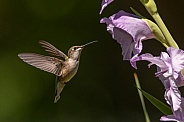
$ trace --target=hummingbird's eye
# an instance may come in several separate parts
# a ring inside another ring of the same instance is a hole
[[[75,47],[72,49],[76,50],[78,48]]]

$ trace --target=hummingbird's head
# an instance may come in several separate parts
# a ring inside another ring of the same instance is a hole
[[[68,54],[69,58],[71,58],[75,60],[79,60],[82,49],[86,46],[95,42],[96,42],[98,41],[94,41],[90,42],[86,44],[79,46],[73,46],[69,49]]]
[[[69,58],[71,58],[77,60],[80,58],[80,55],[83,48],[82,46],[73,46],[69,49],[68,54]]]

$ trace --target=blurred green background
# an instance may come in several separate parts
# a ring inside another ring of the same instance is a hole
[[[133,72],[137,73],[141,82],[142,88],[149,93],[163,101],[164,89],[161,83],[154,75],[156,69],[154,66],[149,69],[147,67],[148,62],[142,62],[138,63],[139,70],[134,70],[127,61],[122,61],[121,49],[118,43],[112,39],[110,34],[106,30],[106,25],[98,23],[103,16],[109,16],[122,9],[128,12],[131,12],[129,7],[131,6],[150,19],[152,19],[138,0],[116,0],[109,6],[105,10],[102,15],[98,15],[100,8],[101,0],[12,0],[0,0],[0,89],[0,121],[5,122],[53,122],[55,121],[66,122],[143,122],[144,118],[141,105],[137,91],[134,84]],[[81,45],[94,40],[100,41],[85,48],[82,53],[79,70],[75,77],[68,83],[64,90],[60,100],[55,104],[53,103],[54,99],[54,86],[55,76],[51,74],[35,68],[25,63],[18,58],[17,54],[24,52],[32,52],[47,55],[38,43],[38,40],[46,40],[62,51],[66,53],[71,46],[76,45]],[[156,0],[159,11],[168,28],[182,49],[184,49],[183,40],[184,25],[183,23],[184,17],[183,10],[184,4],[183,0],[172,1],[164,0]],[[161,51],[165,50],[163,46],[158,42],[153,40],[148,40],[143,42],[144,48],[143,52],[150,52],[155,55],[159,55]],[[162,114],[146,100],[147,108],[152,121],[158,121]]]

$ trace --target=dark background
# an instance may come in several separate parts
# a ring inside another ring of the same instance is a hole
[[[137,0],[116,0],[105,9],[102,15],[99,15],[101,0],[13,0],[0,0],[0,121],[9,122],[28,121],[51,122],[55,121],[68,122],[140,122],[144,122],[144,117],[139,97],[134,84],[133,72],[137,72],[143,89],[159,99],[165,102],[163,97],[164,93],[164,88],[160,81],[154,75],[156,69],[154,65],[150,69],[146,68],[148,63],[143,61],[138,63],[138,70],[133,69],[127,61],[122,61],[121,49],[118,43],[112,39],[110,34],[106,30],[106,25],[98,23],[103,16],[109,16],[117,12],[122,9],[131,13],[130,6],[134,8],[147,18],[152,19],[146,11],[142,4]],[[54,84],[55,76],[49,73],[40,70],[28,65],[19,59],[17,55],[22,52],[33,52],[47,55],[37,42],[42,39],[49,42],[65,53],[72,45],[81,45],[94,40],[98,40],[99,42],[89,46],[83,50],[80,62],[80,67],[77,74],[67,85],[64,90],[61,99],[54,105]],[[184,4],[183,0],[172,1],[164,0],[156,0],[160,15],[164,21],[180,47],[184,49],[183,41],[184,23],[184,16],[183,12]],[[161,51],[165,51],[165,48],[158,42],[154,40],[148,40],[143,42],[144,48],[143,52],[150,52],[155,55],[159,55]],[[159,110],[152,106],[150,102],[146,100],[146,104],[150,117],[153,122],[158,121],[162,114]]]

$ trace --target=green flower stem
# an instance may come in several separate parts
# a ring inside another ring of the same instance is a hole
[[[170,46],[175,48],[179,48],[177,44],[174,40],[170,33],[169,32],[167,28],[161,18],[159,14],[158,13],[158,12],[152,15],[152,16],[156,22],[163,33],[166,39],[170,45]]]
[[[134,77],[136,84],[136,85],[138,92],[141,102],[144,114],[145,118],[145,121],[147,122],[151,122],[147,111],[146,108],[143,95],[141,91],[138,89],[142,89],[141,88],[138,77],[136,73],[134,73]]]
[[[158,25],[163,34],[171,47],[178,48],[179,48],[177,44],[172,37],[164,23],[161,18],[158,12],[157,7],[154,1],[155,0],[140,0],[140,1],[145,7],[149,13],[154,19]]]
[[[167,40],[158,26],[158,25],[151,21],[152,20],[146,19],[141,19],[146,22],[149,27],[154,35],[156,36],[156,40],[160,41],[166,48],[170,46],[170,45]]]

